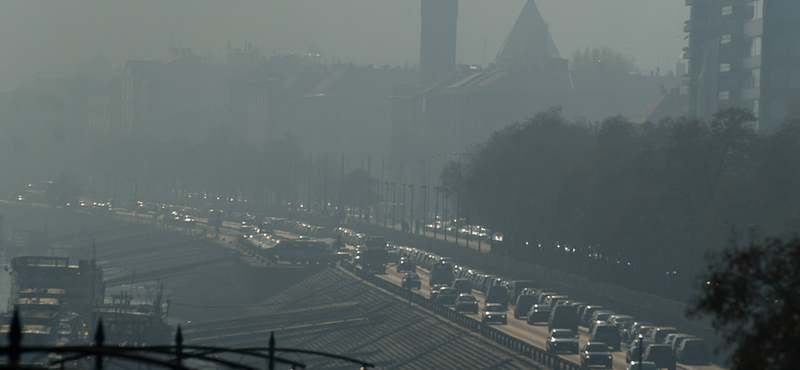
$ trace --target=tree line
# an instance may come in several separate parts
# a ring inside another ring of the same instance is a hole
[[[633,265],[657,275],[676,274],[688,280],[702,269],[702,258],[706,251],[721,249],[732,234],[787,236],[800,227],[800,195],[796,190],[800,184],[800,121],[786,122],[780,130],[768,136],[756,135],[756,119],[750,112],[739,109],[722,110],[708,120],[685,117],[635,125],[622,116],[610,117],[597,124],[563,118],[558,108],[539,113],[527,122],[507,126],[471,149],[467,162],[450,164],[442,172],[442,182],[460,204],[461,217],[468,213],[482,224],[507,233],[510,241],[502,251],[515,257],[535,258],[537,249],[569,246],[571,252],[590,253],[612,264]]]

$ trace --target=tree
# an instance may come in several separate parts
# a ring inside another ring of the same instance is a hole
[[[800,340],[800,263],[800,238],[796,236],[789,240],[767,239],[760,243],[752,242],[746,247],[735,246],[708,256],[708,271],[699,288],[689,312],[690,316],[712,315],[712,326],[722,334],[728,346],[733,347],[732,370],[743,369],[796,369],[800,361],[800,352],[796,349]]]

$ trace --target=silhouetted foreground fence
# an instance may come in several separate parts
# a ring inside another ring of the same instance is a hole
[[[373,273],[365,273],[358,269],[354,269],[350,262],[343,262],[342,266],[351,270],[359,277],[391,293],[432,312],[458,325],[478,334],[503,346],[550,369],[561,370],[579,370],[580,366],[550,353],[529,343],[507,334],[489,325],[444,306],[437,304],[428,298],[380,278]]]
[[[358,365],[362,369],[371,368],[375,365],[354,358],[316,351],[275,347],[274,332],[270,337],[268,347],[231,348],[207,346],[184,346],[181,328],[177,328],[174,345],[166,346],[151,346],[131,347],[115,345],[106,345],[102,322],[99,321],[92,345],[36,346],[24,346],[22,328],[16,309],[9,330],[8,345],[0,346],[0,359],[6,358],[7,362],[0,362],[0,369],[43,369],[57,366],[62,369],[73,368],[83,369],[92,367],[96,370],[102,370],[107,359],[117,359],[123,361],[173,369],[195,369],[185,363],[192,361],[206,367],[210,365],[235,369],[258,370],[262,368],[243,363],[245,358],[254,359],[265,362],[267,370],[274,370],[276,363],[288,365],[295,369],[302,369],[306,367],[304,363],[282,357],[277,354],[309,355],[325,357]],[[35,364],[25,363],[21,361],[23,355],[36,354],[55,357],[47,363]],[[219,357],[226,355],[237,355],[238,362]]]

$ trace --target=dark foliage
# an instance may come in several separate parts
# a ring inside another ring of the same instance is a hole
[[[800,227],[800,195],[796,191],[800,166],[800,124],[788,123],[779,131],[769,136],[755,135],[753,114],[741,109],[722,110],[708,122],[691,118],[667,119],[655,124],[634,125],[622,117],[611,117],[597,124],[568,121],[554,108],[523,123],[513,124],[495,133],[485,142],[472,151],[462,167],[447,166],[442,173],[442,183],[456,190],[462,218],[469,212],[483,224],[511,235],[517,244],[504,249],[504,253],[552,264],[567,251],[573,256],[563,264],[588,274],[586,266],[575,262],[574,258],[595,259],[608,266],[619,266],[617,277],[607,276],[631,287],[687,299],[691,278],[703,268],[701,262],[705,251],[720,249],[731,230],[738,229],[766,235],[784,235]],[[628,282],[631,270],[642,278]]]
[[[767,239],[760,243],[754,242],[745,247],[733,247],[710,255],[708,259],[708,271],[698,288],[690,313],[695,316],[711,315],[714,328],[722,333],[728,346],[734,350],[731,360],[732,370],[745,369],[796,369],[800,360],[800,352],[796,351],[800,339],[800,238],[795,237],[787,241],[776,239]]]

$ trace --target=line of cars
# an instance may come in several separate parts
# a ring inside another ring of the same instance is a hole
[[[681,333],[677,329],[637,321],[633,316],[620,314],[601,306],[578,301],[550,289],[542,288],[538,282],[527,280],[509,280],[455,263],[451,258],[443,257],[410,247],[391,246],[401,263],[407,266],[419,266],[431,271],[440,266],[452,267],[452,280],[450,284],[435,285],[430,297],[439,301],[439,297],[448,297],[447,304],[456,304],[455,309],[460,312],[477,313],[478,301],[468,293],[475,289],[486,294],[486,304],[481,318],[483,322],[507,324],[509,303],[514,302],[513,313],[514,318],[524,320],[529,324],[547,323],[549,335],[546,342],[547,349],[555,353],[566,352],[580,355],[582,367],[602,366],[610,369],[614,353],[622,350],[622,343],[629,343],[626,353],[626,361],[631,369],[650,368],[675,370],[678,362],[691,365],[705,365],[709,363],[709,349],[704,339]],[[578,348],[578,326],[585,327],[589,334],[589,342],[582,348]],[[643,363],[639,364],[639,333],[642,337],[645,350],[642,355]],[[455,294],[456,286],[462,289]],[[442,289],[447,293],[440,296]]]
[[[676,362],[703,365],[708,364],[709,352],[705,340],[686,334],[679,333],[677,329],[638,321],[633,316],[620,314],[599,305],[577,301],[566,295],[543,287],[541,283],[529,280],[511,280],[462,265],[456,264],[452,258],[444,257],[415,248],[394,245],[388,241],[385,245],[388,261],[396,264],[397,271],[405,274],[402,279],[404,287],[421,289],[421,281],[415,271],[418,266],[431,272],[431,299],[442,305],[454,306],[455,311],[477,313],[479,307],[477,299],[471,293],[473,289],[482,292],[486,297],[480,319],[485,323],[507,324],[510,303],[514,303],[513,314],[515,319],[525,320],[531,326],[545,321],[549,329],[545,348],[554,353],[566,352],[579,355],[582,368],[598,366],[611,368],[613,353],[622,350],[622,342],[629,343],[625,359],[629,369],[646,369],[650,368],[676,370]],[[579,326],[585,327],[589,334],[589,342],[580,349],[578,340]],[[350,232],[348,237],[357,242],[365,240],[370,236]],[[641,347],[643,363],[638,362]]]

